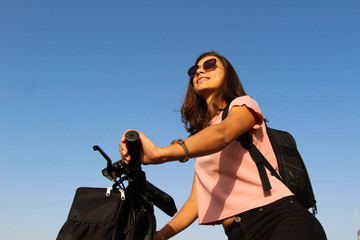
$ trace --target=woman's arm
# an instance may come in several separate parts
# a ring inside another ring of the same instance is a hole
[[[256,121],[255,114],[250,111],[246,106],[235,106],[231,108],[231,109],[227,117],[223,121],[218,124],[209,126],[196,134],[184,140],[188,148],[190,157],[197,157],[206,155],[214,153],[220,151],[226,147],[230,142],[236,139],[244,133],[250,130],[254,125]],[[160,149],[164,150],[163,151],[162,155],[167,156],[171,155],[172,149],[165,147]],[[183,152],[182,157],[185,156]]]
[[[168,239],[172,237],[180,232],[189,226],[197,219],[198,215],[197,203],[196,184],[195,175],[194,178],[191,193],[188,199],[180,210],[171,221],[167,224],[159,231],[157,233],[155,240],[163,240]]]
[[[228,116],[223,121],[218,124],[209,126],[196,134],[184,140],[189,152],[189,156],[192,158],[211,154],[219,151],[223,149],[232,141],[251,129],[256,122],[257,118],[255,114],[245,106],[235,106],[230,109]],[[178,144],[165,147],[158,147],[153,143],[143,134],[139,132],[142,146],[141,160],[143,164],[157,164],[182,159],[185,155],[183,148]],[[126,147],[124,134],[121,139],[121,142],[119,143],[120,149],[123,159],[129,160],[129,158]]]

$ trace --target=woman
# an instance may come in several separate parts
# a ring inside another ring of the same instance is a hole
[[[278,179],[267,172],[272,187],[270,191],[264,192],[256,165],[249,154],[236,139],[244,133],[249,132],[257,148],[261,150],[266,159],[277,169],[277,162],[268,137],[266,131],[264,119],[257,104],[251,97],[247,96],[234,69],[227,59],[215,52],[208,52],[201,55],[188,72],[190,79],[185,99],[181,109],[182,117],[186,129],[192,136],[165,147],[158,147],[143,134],[139,132],[142,145],[141,160],[143,164],[158,164],[176,160],[183,162],[195,157],[195,172],[191,194],[185,204],[174,218],[155,235],[157,240],[168,239],[186,228],[198,218],[199,224],[222,224],[229,239],[318,239],[327,239],[320,224],[295,198],[289,189]],[[122,156],[125,161],[130,160],[125,144],[124,134],[119,145]],[[222,121],[222,110],[230,103],[228,116]]]

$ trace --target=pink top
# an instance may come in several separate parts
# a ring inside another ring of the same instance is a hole
[[[263,190],[262,185],[257,168],[248,151],[241,146],[240,142],[234,139],[226,148],[219,152],[205,156],[196,158],[195,165],[195,174],[197,190],[198,210],[198,218],[199,224],[215,224],[222,220],[252,209],[266,205],[287,196],[293,195],[289,189],[266,169],[268,174],[272,189],[265,193]],[[250,133],[256,146],[275,169],[278,171],[277,161],[267,134],[263,116],[257,103],[250,96],[243,96],[235,99],[230,105],[229,111],[234,106],[240,106],[244,105],[255,113],[258,117],[260,121],[254,125]],[[213,118],[210,124],[214,125],[222,122],[222,113]]]

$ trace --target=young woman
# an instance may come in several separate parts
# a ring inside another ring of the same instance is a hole
[[[248,152],[236,139],[244,133],[249,132],[256,146],[276,170],[277,162],[266,132],[264,118],[258,105],[251,97],[247,96],[234,69],[227,59],[215,52],[208,52],[201,55],[188,72],[190,79],[185,99],[181,109],[182,117],[186,130],[192,135],[184,140],[179,140],[169,146],[163,147],[158,147],[139,131],[142,147],[141,160],[143,164],[158,164],[178,160],[183,162],[195,157],[195,172],[191,194],[185,204],[174,218],[155,235],[157,240],[168,239],[186,228],[198,218],[199,224],[222,224],[229,239],[273,239],[300,240],[313,239],[319,240],[327,239],[322,227],[315,217],[297,201],[289,189],[280,181],[267,171],[272,189],[264,192],[257,168]],[[123,135],[119,144],[121,154],[125,161],[130,161]],[[230,104],[228,116],[222,121],[222,113],[227,104]]]

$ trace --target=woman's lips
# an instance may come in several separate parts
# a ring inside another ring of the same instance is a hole
[[[206,77],[202,77],[198,79],[197,82],[198,83],[208,80],[208,78]]]

